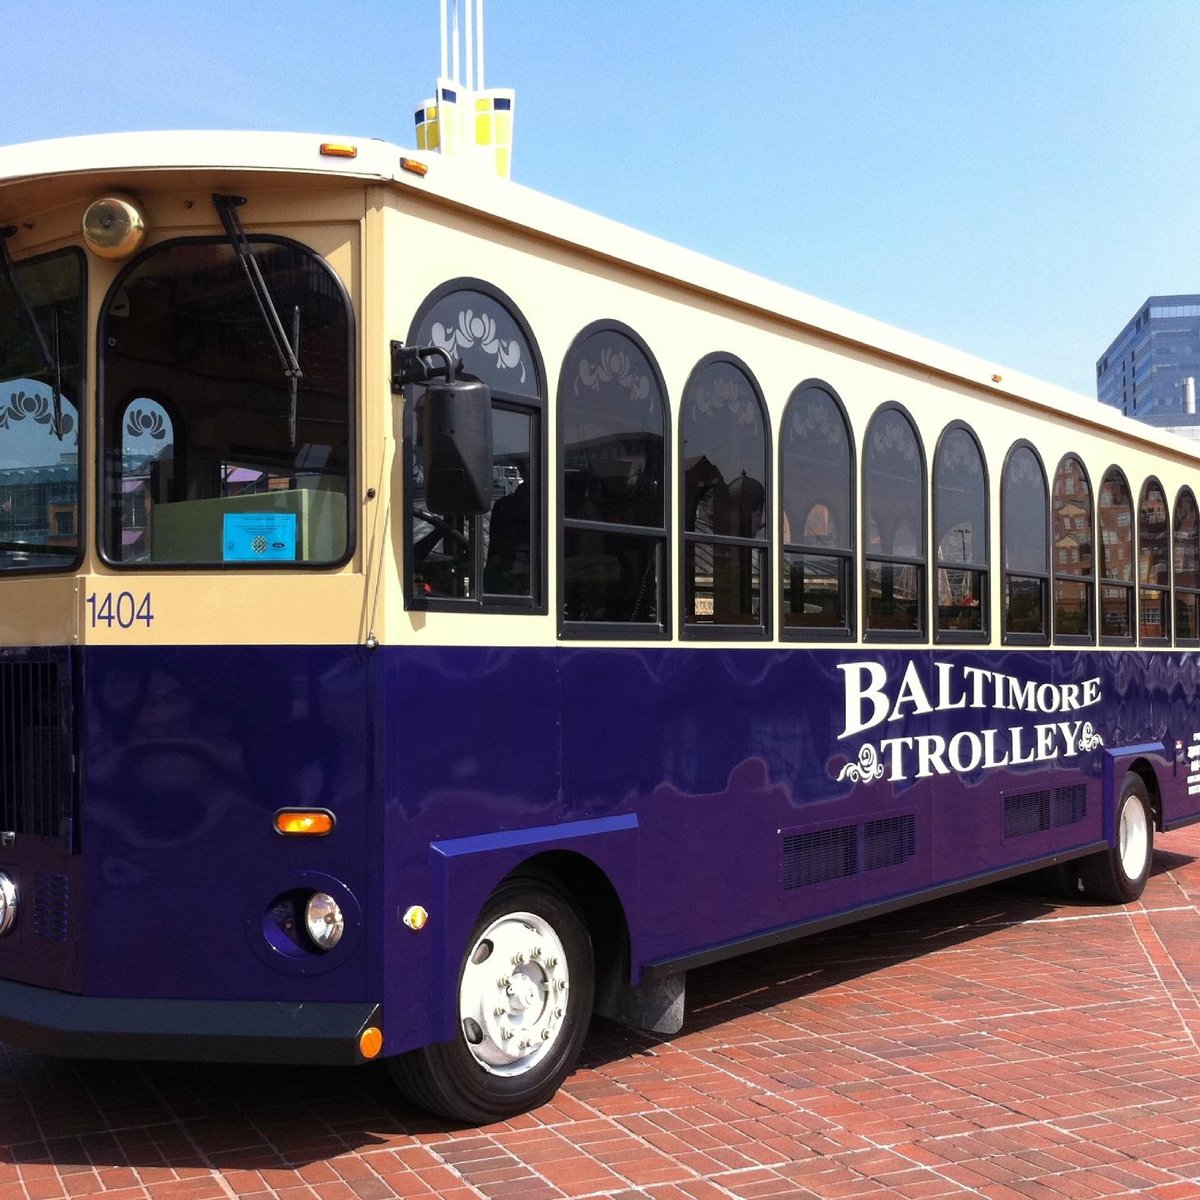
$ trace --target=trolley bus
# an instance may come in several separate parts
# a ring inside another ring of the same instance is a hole
[[[354,1065],[381,1058],[418,1103],[459,1120],[492,1121],[546,1101],[569,1074],[594,1012],[667,1035],[680,1029],[690,968],[1039,867],[1058,866],[1079,894],[1108,904],[1136,900],[1151,868],[1153,834],[1200,819],[1200,474],[1193,450],[1091,403],[441,159],[388,144],[292,135],[175,133],[68,138],[0,151],[0,1038],[52,1054]]]

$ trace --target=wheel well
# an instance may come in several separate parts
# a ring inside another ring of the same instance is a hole
[[[1153,812],[1153,821],[1155,829],[1161,833],[1163,826],[1163,818],[1161,792],[1153,766],[1148,759],[1139,757],[1130,764],[1128,771],[1137,775],[1145,786]]]
[[[592,940],[597,994],[602,994],[610,984],[627,981],[629,977],[629,933],[627,917],[622,902],[606,874],[593,862],[582,855],[565,851],[548,851],[528,860],[509,875],[534,876],[549,880],[572,900],[580,913]]]

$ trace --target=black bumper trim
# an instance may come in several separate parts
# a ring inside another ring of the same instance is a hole
[[[305,1065],[356,1065],[366,1061],[358,1050],[358,1036],[365,1027],[379,1024],[380,1005],[369,1002],[305,1002],[142,999],[79,996],[9,981],[0,981],[0,1040],[53,1056],[108,1059],[300,1064]]]

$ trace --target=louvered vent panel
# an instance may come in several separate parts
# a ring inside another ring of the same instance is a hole
[[[1055,827],[1061,827],[1077,823],[1085,818],[1087,810],[1086,799],[1086,785],[1081,784],[1055,789],[1053,818]]]
[[[1046,789],[1031,792],[1004,796],[1004,837],[1008,839],[1042,831],[1050,827],[1051,792]]]
[[[854,875],[858,870],[857,826],[851,825],[817,832],[785,836],[783,840],[783,888],[787,890]]]
[[[864,825],[864,866],[867,871],[898,865],[914,855],[916,832],[915,816],[910,813],[888,819],[869,821]]]
[[[33,915],[33,928],[36,935],[40,938],[62,942],[68,940],[70,929],[70,895],[69,880],[66,875],[49,872],[37,872],[34,882]]]

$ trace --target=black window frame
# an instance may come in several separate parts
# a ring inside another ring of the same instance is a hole
[[[1098,564],[1096,551],[1097,541],[1097,511],[1096,494],[1086,464],[1080,454],[1070,451],[1061,458],[1056,468],[1051,493],[1051,540],[1052,576],[1051,621],[1054,644],[1059,645],[1096,645],[1098,624],[1097,605],[1098,594],[1097,585]],[[1069,460],[1079,464],[1081,478],[1087,489],[1088,505],[1088,530],[1092,551],[1090,569],[1085,575],[1058,570],[1057,548],[1058,544],[1058,521],[1057,494],[1058,482]],[[1059,584],[1084,584],[1087,590],[1087,632],[1083,634],[1061,632],[1059,628],[1058,611]]]
[[[1051,603],[1052,537],[1052,512],[1051,497],[1044,462],[1036,447],[1026,439],[1019,439],[1011,445],[1006,453],[1002,470],[1000,491],[1001,531],[1000,563],[1001,569],[1001,622],[1002,644],[1012,645],[1045,646],[1050,644],[1052,621]],[[1009,570],[1007,554],[1008,542],[1008,518],[1005,501],[1007,493],[1009,470],[1015,456],[1019,450],[1028,450],[1032,455],[1041,477],[1045,516],[1043,535],[1044,567],[1042,572]],[[1008,630],[1010,579],[1037,580],[1040,584],[1044,631],[1037,633]]]
[[[352,560],[357,550],[359,527],[359,445],[358,328],[354,306],[349,291],[326,257],[298,239],[256,230],[246,236],[251,248],[261,244],[281,245],[305,254],[322,268],[345,309],[347,341],[346,382],[347,426],[347,467],[346,474],[347,544],[341,556],[329,561],[204,562],[200,561],[123,561],[110,555],[106,542],[110,526],[107,490],[110,457],[107,384],[104,362],[105,316],[113,300],[125,286],[129,276],[146,260],[174,247],[202,245],[229,245],[229,239],[220,235],[187,236],[164,239],[145,248],[125,264],[109,286],[101,302],[97,318],[97,390],[96,442],[101,465],[96,473],[95,490],[98,552],[101,562],[117,571],[167,573],[194,571],[223,573],[288,571],[328,573],[339,570]],[[126,390],[114,404],[113,412],[121,417],[116,423],[117,442],[129,404],[144,396],[165,406],[161,393],[153,388]],[[188,438],[188,430],[175,415],[175,437]]]
[[[772,637],[773,591],[771,580],[771,546],[773,479],[772,423],[762,390],[755,375],[744,361],[732,353],[720,351],[703,356],[692,368],[680,394],[678,424],[678,499],[680,515],[678,562],[680,576],[679,627],[681,639],[723,641],[767,641]],[[752,538],[697,533],[687,530],[687,497],[686,466],[687,414],[691,389],[700,375],[710,367],[723,364],[732,367],[745,377],[756,404],[763,433],[763,504],[762,537]],[[687,570],[688,548],[702,544],[748,550],[760,554],[759,619],[756,624],[722,624],[689,622],[686,607],[690,591]]]
[[[1137,638],[1140,645],[1160,647],[1171,645],[1174,611],[1172,551],[1173,547],[1171,512],[1165,488],[1157,476],[1151,475],[1144,480],[1138,496],[1136,515],[1135,569],[1137,598]],[[1165,585],[1147,584],[1142,579],[1145,522],[1144,517],[1147,494],[1153,485],[1162,501],[1165,518],[1166,572],[1167,580]],[[1161,593],[1164,634],[1157,636],[1144,636],[1143,613],[1145,609],[1144,599],[1147,593]]]
[[[940,434],[935,448],[930,479],[933,519],[933,543],[930,556],[933,593],[931,613],[937,613],[941,572],[954,570],[969,571],[983,576],[977,599],[981,609],[981,628],[977,630],[942,630],[936,618],[930,622],[935,644],[966,644],[985,643],[991,640],[991,576],[990,561],[991,539],[991,493],[987,459],[978,436],[970,425],[959,419],[946,425]],[[958,432],[965,433],[973,444],[980,461],[983,511],[982,560],[973,561],[942,561],[939,557],[939,518],[942,502],[939,498],[938,468],[943,448],[950,434]]]
[[[784,408],[777,451],[779,488],[778,534],[780,549],[779,610],[780,634],[782,640],[812,642],[851,641],[855,639],[857,627],[856,560],[857,502],[857,450],[853,428],[844,404],[837,392],[827,381],[819,378],[802,380],[792,391]],[[825,395],[843,426],[848,452],[846,489],[848,500],[846,531],[847,549],[812,546],[795,537],[790,542],[786,537],[788,479],[786,430],[792,409],[810,389]],[[788,625],[787,620],[791,566],[792,557],[836,558],[839,562],[839,585],[843,596],[845,621],[842,627],[826,626]]]
[[[1200,646],[1200,505],[1191,486],[1183,485],[1177,492],[1171,515],[1172,626],[1173,644],[1177,646]],[[1194,516],[1193,557],[1197,564],[1197,580],[1195,586],[1181,585],[1179,581],[1180,558],[1178,547],[1180,507],[1186,498],[1191,505]],[[1192,599],[1192,625],[1198,630],[1195,637],[1181,637],[1179,633],[1178,606],[1181,598],[1185,596]]]
[[[403,425],[403,589],[405,610],[428,612],[486,612],[491,614],[546,615],[548,611],[547,564],[548,486],[547,378],[541,350],[522,308],[505,292],[486,280],[463,276],[445,281],[427,294],[418,305],[408,328],[406,345],[416,344],[423,323],[442,301],[460,291],[480,294],[504,308],[523,338],[536,379],[533,396],[498,390],[487,379],[493,408],[530,415],[533,423],[531,459],[536,478],[531,481],[530,594],[526,596],[485,592],[484,585],[482,513],[471,517],[477,576],[481,582],[474,597],[424,596],[417,593],[413,537],[415,497],[414,474],[416,447],[416,403],[420,390],[416,385],[406,386]]]
[[[904,405],[894,401],[888,401],[879,405],[873,412],[864,432],[860,454],[862,571],[861,590],[863,642],[926,643],[929,639],[929,503],[928,490],[929,472],[924,446],[917,423]],[[877,421],[888,412],[897,412],[909,426],[916,444],[919,478],[917,486],[921,511],[919,526],[919,554],[913,557],[891,554],[875,554],[871,552],[869,527],[872,514],[868,466],[872,431]],[[915,567],[919,574],[915,591],[919,608],[917,630],[872,628],[870,624],[870,589],[869,574],[872,563],[883,565]]]
[[[610,318],[593,321],[575,335],[563,356],[557,393],[556,444],[558,459],[556,495],[559,517],[557,524],[557,586],[558,636],[562,639],[670,639],[672,606],[670,567],[671,525],[670,499],[673,467],[671,437],[673,422],[670,399],[660,365],[646,341],[635,329],[618,320]],[[629,341],[647,362],[662,411],[662,525],[655,527],[567,517],[564,441],[566,405],[563,394],[569,385],[567,368],[577,351],[596,335],[610,332]],[[566,618],[566,539],[571,531],[645,540],[656,542],[658,618],[654,621],[588,621]]]
[[[1125,471],[1114,463],[1102,475],[1096,501],[1096,524],[1100,557],[1097,581],[1097,604],[1100,645],[1129,646],[1137,644],[1138,616],[1137,598],[1138,578],[1136,559],[1137,544],[1136,529],[1136,504]],[[1104,537],[1104,526],[1101,516],[1101,498],[1106,482],[1115,475],[1119,477],[1125,488],[1129,506],[1129,532],[1130,572],[1128,581],[1106,574],[1109,552]],[[1103,593],[1105,588],[1119,588],[1126,592],[1126,605],[1129,628],[1129,635],[1105,635],[1103,627]]]

